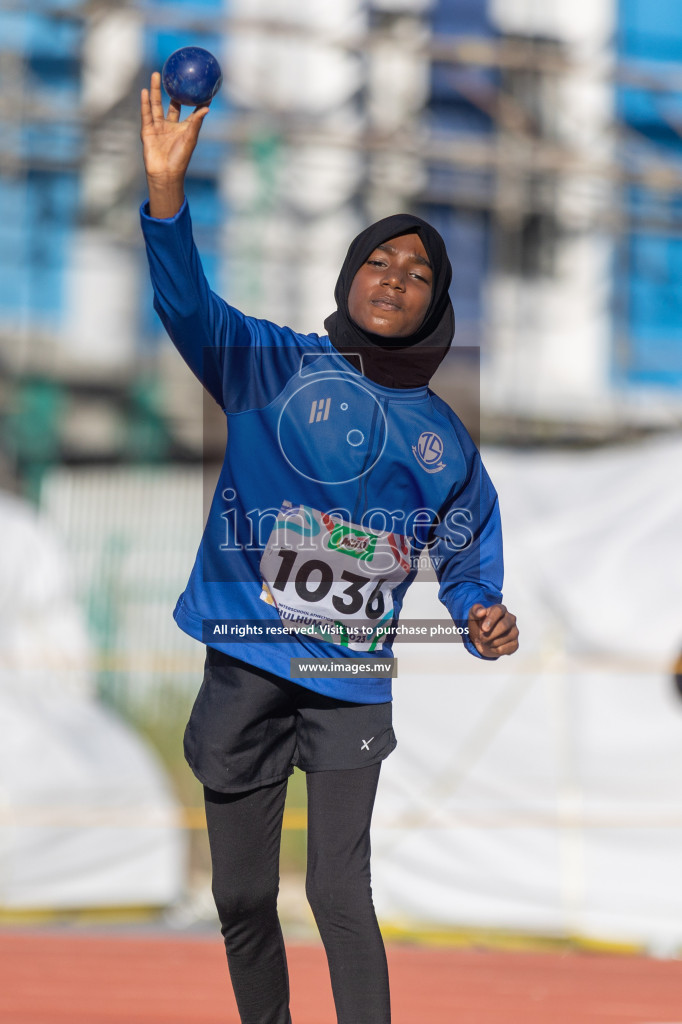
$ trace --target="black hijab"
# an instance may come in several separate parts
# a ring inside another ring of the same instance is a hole
[[[350,245],[335,288],[336,310],[323,322],[331,342],[342,355],[357,353],[361,356],[363,374],[378,384],[395,388],[415,388],[428,383],[450,347],[455,330],[454,313],[448,291],[452,275],[452,270],[442,237],[430,224],[415,215],[396,214],[375,222],[359,234]],[[432,295],[423,324],[413,336],[396,341],[365,331],[351,319],[347,304],[349,291],[355,274],[379,245],[401,235],[415,233],[421,238],[433,271]],[[357,358],[348,360],[359,369]]]

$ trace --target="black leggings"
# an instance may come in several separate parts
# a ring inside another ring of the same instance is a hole
[[[369,829],[380,769],[380,762],[363,768],[308,773],[308,856],[306,891],[327,954],[338,1024],[390,1024],[388,974],[384,947],[374,911],[371,893]],[[277,911],[281,828],[287,781],[242,793],[224,794],[205,788],[206,813],[213,868],[213,891],[225,941],[229,969],[242,1024],[291,1024],[287,962]]]

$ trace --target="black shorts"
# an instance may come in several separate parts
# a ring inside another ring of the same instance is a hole
[[[392,726],[392,703],[358,704],[325,696],[225,654],[207,646],[204,678],[185,731],[184,750],[186,759],[196,777],[209,788],[225,793],[243,791],[283,780],[297,767],[306,772],[357,768],[384,760],[397,745]]]

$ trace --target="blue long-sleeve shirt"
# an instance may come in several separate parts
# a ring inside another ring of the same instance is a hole
[[[497,496],[471,438],[454,412],[428,388],[390,389],[371,382],[335,350],[326,336],[306,335],[242,314],[209,289],[193,239],[187,203],[173,219],[153,219],[144,205],[141,213],[157,312],[179,352],[228,417],[228,439],[224,461],[194,567],[173,614],[179,626],[200,641],[287,679],[291,658],[391,656],[391,627],[396,625],[405,592],[416,575],[419,558],[428,552],[440,583],[439,596],[455,623],[465,629],[470,607],[500,602],[503,571],[501,532]],[[369,676],[321,677],[296,681],[318,692],[354,702],[383,702],[391,699],[390,679]],[[464,634],[469,651],[478,653]]]

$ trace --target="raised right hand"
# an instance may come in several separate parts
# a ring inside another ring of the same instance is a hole
[[[197,141],[202,122],[208,112],[209,106],[198,107],[184,121],[180,121],[180,104],[171,100],[167,116],[164,115],[161,93],[161,75],[155,71],[151,76],[150,90],[143,89],[141,95],[141,136],[144,162],[150,194],[150,214],[155,217],[169,217],[177,213],[184,199],[184,177]]]

